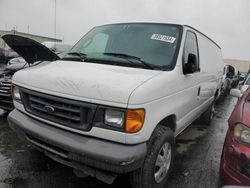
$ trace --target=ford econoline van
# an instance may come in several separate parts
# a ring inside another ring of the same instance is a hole
[[[99,26],[94,28],[84,36],[78,42],[63,59],[47,61],[35,66],[14,73],[12,90],[15,108],[8,116],[10,127],[44,154],[57,161],[108,183],[112,183],[116,176],[120,174],[129,173],[131,183],[134,188],[163,188],[167,180],[173,164],[175,147],[175,137],[195,120],[200,117],[204,123],[209,124],[213,116],[214,102],[220,93],[220,89],[223,71],[223,65],[220,47],[207,36],[190,26],[173,24],[147,23],[124,23]],[[27,45],[19,45],[13,36],[12,40],[12,47],[20,54],[28,51]],[[27,62],[37,54],[33,50],[32,54],[24,53],[23,56]]]

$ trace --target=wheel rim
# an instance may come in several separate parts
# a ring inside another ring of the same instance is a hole
[[[155,172],[154,177],[155,175],[155,180],[157,183],[161,183],[162,181],[167,175],[170,167],[172,155],[172,149],[170,143],[165,143],[160,150],[160,151],[157,157],[155,164]]]

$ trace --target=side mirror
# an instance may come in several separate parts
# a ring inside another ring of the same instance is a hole
[[[240,98],[242,95],[241,91],[238,89],[231,89],[230,91],[230,95],[235,97]]]
[[[184,68],[183,70],[184,74],[188,74],[196,72],[197,68],[197,58],[195,54],[191,54],[191,52],[188,56],[188,60],[186,64],[184,64]]]

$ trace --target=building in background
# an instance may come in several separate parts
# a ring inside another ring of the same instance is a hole
[[[21,36],[29,38],[34,40],[40,43],[45,42],[45,41],[52,42],[61,43],[62,41],[61,39],[57,39],[49,37],[36,35],[28,33],[19,32],[15,30],[8,31],[4,30],[0,30],[0,37],[7,34],[12,34]],[[0,38],[0,48],[6,48],[4,49],[8,48],[7,44],[1,39],[3,38]]]
[[[224,63],[228,65],[232,65],[235,69],[241,72],[244,72],[245,73],[249,71],[250,67],[250,61],[241,60],[229,59],[224,59]]]

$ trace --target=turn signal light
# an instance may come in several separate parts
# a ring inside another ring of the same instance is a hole
[[[138,109],[136,110],[127,110],[126,113],[126,123],[125,132],[128,133],[136,133],[136,132],[140,131],[143,126],[145,115],[145,110],[143,109]]]

